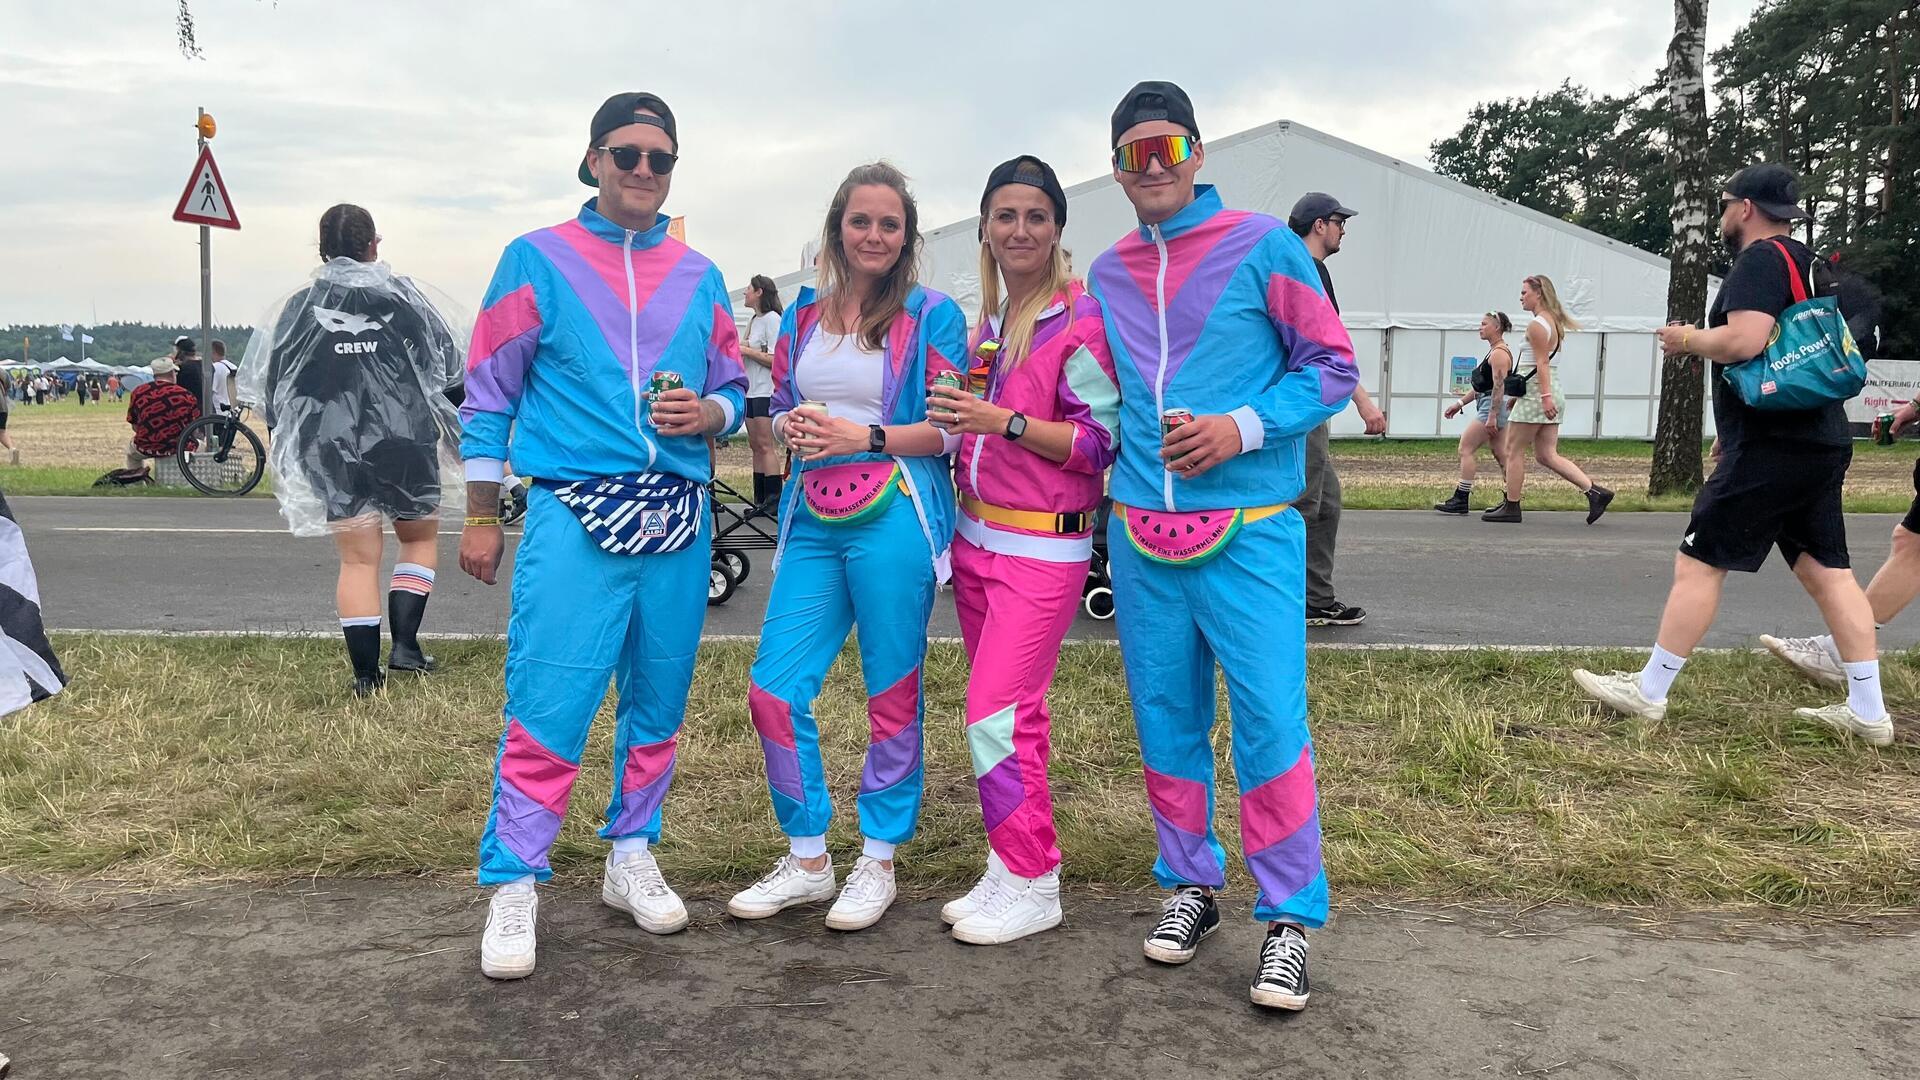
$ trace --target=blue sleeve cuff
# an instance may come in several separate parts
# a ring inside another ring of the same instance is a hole
[[[1259,450],[1264,446],[1264,424],[1252,406],[1243,406],[1233,410],[1227,414],[1238,427],[1242,444],[1240,452],[1244,454]]]

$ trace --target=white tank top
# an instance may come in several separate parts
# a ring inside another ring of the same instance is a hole
[[[830,415],[845,418],[862,425],[884,424],[881,416],[885,358],[881,351],[861,348],[858,334],[837,335],[820,328],[806,344],[797,367],[797,386],[802,399],[827,403]]]
[[[1535,371],[1537,364],[1529,336],[1523,334],[1522,342],[1516,362],[1515,373],[1523,375]],[[1549,341],[1554,345],[1550,350],[1549,360],[1559,344],[1553,323],[1543,314],[1536,314],[1531,323],[1541,325],[1547,330]]]

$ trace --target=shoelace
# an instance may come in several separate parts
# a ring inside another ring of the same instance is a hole
[[[1297,933],[1285,932],[1278,935],[1269,935],[1263,946],[1259,978],[1260,983],[1298,988],[1308,950],[1304,938]]]
[[[634,879],[641,893],[650,897],[659,897],[670,891],[655,861],[643,855],[616,865]]]
[[[864,902],[880,898],[886,891],[886,876],[878,867],[877,862],[863,857],[850,873],[843,888],[843,895],[851,899]]]
[[[1179,891],[1163,904],[1163,917],[1156,926],[1152,936],[1158,938],[1173,938],[1184,942],[1191,936],[1205,909],[1205,895],[1196,889]]]
[[[529,933],[532,928],[534,904],[534,894],[530,893],[510,893],[495,897],[493,912],[497,919],[497,926],[501,934],[515,936]]]
[[[1004,913],[1019,898],[1021,891],[1002,879],[997,875],[990,875],[983,883],[986,888],[986,893],[978,902],[977,911],[981,914],[989,916],[997,916]]]
[[[790,877],[811,873],[799,865],[798,860],[789,853],[782,856],[770,873],[765,876],[756,883],[756,887],[769,889]]]

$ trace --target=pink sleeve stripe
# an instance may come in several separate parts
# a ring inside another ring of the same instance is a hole
[[[468,371],[472,371],[489,359],[504,345],[542,324],[532,284],[528,284],[502,297],[483,311],[477,320],[468,356]]]

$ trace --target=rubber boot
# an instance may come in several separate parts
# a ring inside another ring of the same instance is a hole
[[[1464,515],[1469,512],[1470,493],[1467,489],[1456,488],[1446,501],[1434,504],[1433,510],[1443,514]]]
[[[383,687],[385,675],[380,668],[380,626],[374,624],[343,626],[342,630],[354,675],[352,690],[355,696],[364,697]]]
[[[407,590],[390,590],[389,595],[389,613],[392,642],[388,665],[389,670],[423,674],[433,671],[436,665],[433,657],[424,654],[416,638],[429,596]]]
[[[1521,502],[1503,498],[1499,505],[1485,512],[1482,516],[1483,522],[1506,523],[1520,523],[1522,519]]]

